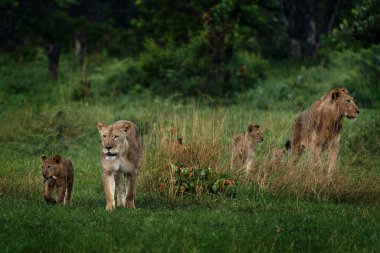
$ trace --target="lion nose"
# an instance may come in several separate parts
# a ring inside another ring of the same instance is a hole
[[[109,150],[113,147],[111,146],[106,146],[105,148],[108,150]]]
[[[359,109],[356,109],[357,114],[361,113],[360,112]]]

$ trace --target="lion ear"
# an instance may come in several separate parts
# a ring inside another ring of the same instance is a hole
[[[131,124],[129,122],[124,122],[121,126],[121,128],[126,134],[131,127]]]
[[[348,90],[345,88],[337,88],[333,90],[332,93],[331,98],[334,100],[341,96],[343,94],[348,94]]]
[[[257,125],[249,124],[247,127],[247,132],[249,133],[253,131],[255,129],[259,129],[259,125]]]
[[[105,124],[101,122],[98,122],[97,125],[97,127],[100,134],[103,128],[104,128]]]
[[[40,157],[41,161],[44,161],[48,158],[44,155],[41,155]]]
[[[62,159],[60,155],[57,155],[53,157],[53,161],[57,164],[60,164]]]

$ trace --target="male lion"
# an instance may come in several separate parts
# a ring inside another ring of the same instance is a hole
[[[42,174],[44,178],[45,187],[44,190],[44,197],[47,203],[53,204],[57,202],[66,204],[70,201],[74,178],[73,166],[70,160],[62,157],[58,155],[49,158],[44,155],[41,155],[42,167]],[[56,189],[57,191],[57,201],[51,196],[52,192]]]
[[[330,178],[335,171],[337,163],[339,147],[341,124],[344,117],[351,119],[355,119],[359,113],[359,109],[348,92],[346,88],[337,88],[328,92],[318,100],[308,109],[299,114],[295,121],[292,129],[291,152],[291,163],[294,167],[297,163],[304,149],[310,150],[311,154],[312,168],[319,172],[321,168],[321,155],[322,149],[327,148],[328,150],[328,174]]]
[[[141,149],[140,132],[137,126],[132,122],[124,120],[120,120],[111,125],[107,126],[101,122],[97,122],[97,127],[102,139],[102,157],[101,159],[103,171],[102,175],[105,194],[106,196],[106,210],[111,211],[115,208],[115,200],[114,198],[115,184],[117,189],[117,205],[122,207],[135,208],[135,202],[136,180],[139,172],[141,156]],[[122,180],[123,176],[126,177],[127,186],[126,189],[126,195],[123,189]]]
[[[249,124],[245,133],[238,134],[233,138],[232,145],[231,168],[239,169],[245,166],[248,172],[252,168],[253,164],[253,158],[256,151],[256,143],[262,143],[264,139],[260,130],[260,125]]]

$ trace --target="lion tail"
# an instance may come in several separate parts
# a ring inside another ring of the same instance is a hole
[[[287,139],[286,144],[285,142],[285,147],[287,151],[291,150],[291,143],[290,139]]]

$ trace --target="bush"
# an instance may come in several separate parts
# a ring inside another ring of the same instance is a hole
[[[172,44],[162,47],[150,40],[145,43],[145,51],[135,60],[128,58],[114,64],[105,81],[112,90],[127,93],[131,90],[140,90],[147,88],[158,94],[166,94],[176,92],[185,95],[190,95],[207,94],[213,96],[230,95],[237,91],[242,91],[250,87],[254,87],[258,81],[265,78],[269,64],[258,55],[246,52],[239,52],[233,55],[230,61],[222,67],[223,71],[217,79],[213,78],[212,62],[208,54],[208,42],[204,34],[192,38],[188,44],[181,47],[176,47]]]
[[[347,87],[354,92],[355,98],[360,105],[369,108],[380,107],[380,90],[378,89],[380,82],[380,45],[372,47],[368,49],[361,50],[360,55],[353,61],[357,67],[357,71],[353,73],[350,81],[348,82]]]
[[[234,197],[236,196],[236,186],[234,181],[228,180],[228,175],[214,172],[210,167],[201,168],[197,168],[179,163],[166,165],[166,170],[160,179],[160,183],[159,188],[161,192],[166,192],[170,197],[174,197],[178,194],[182,194],[186,193],[199,195],[206,193],[211,193],[224,195]]]

